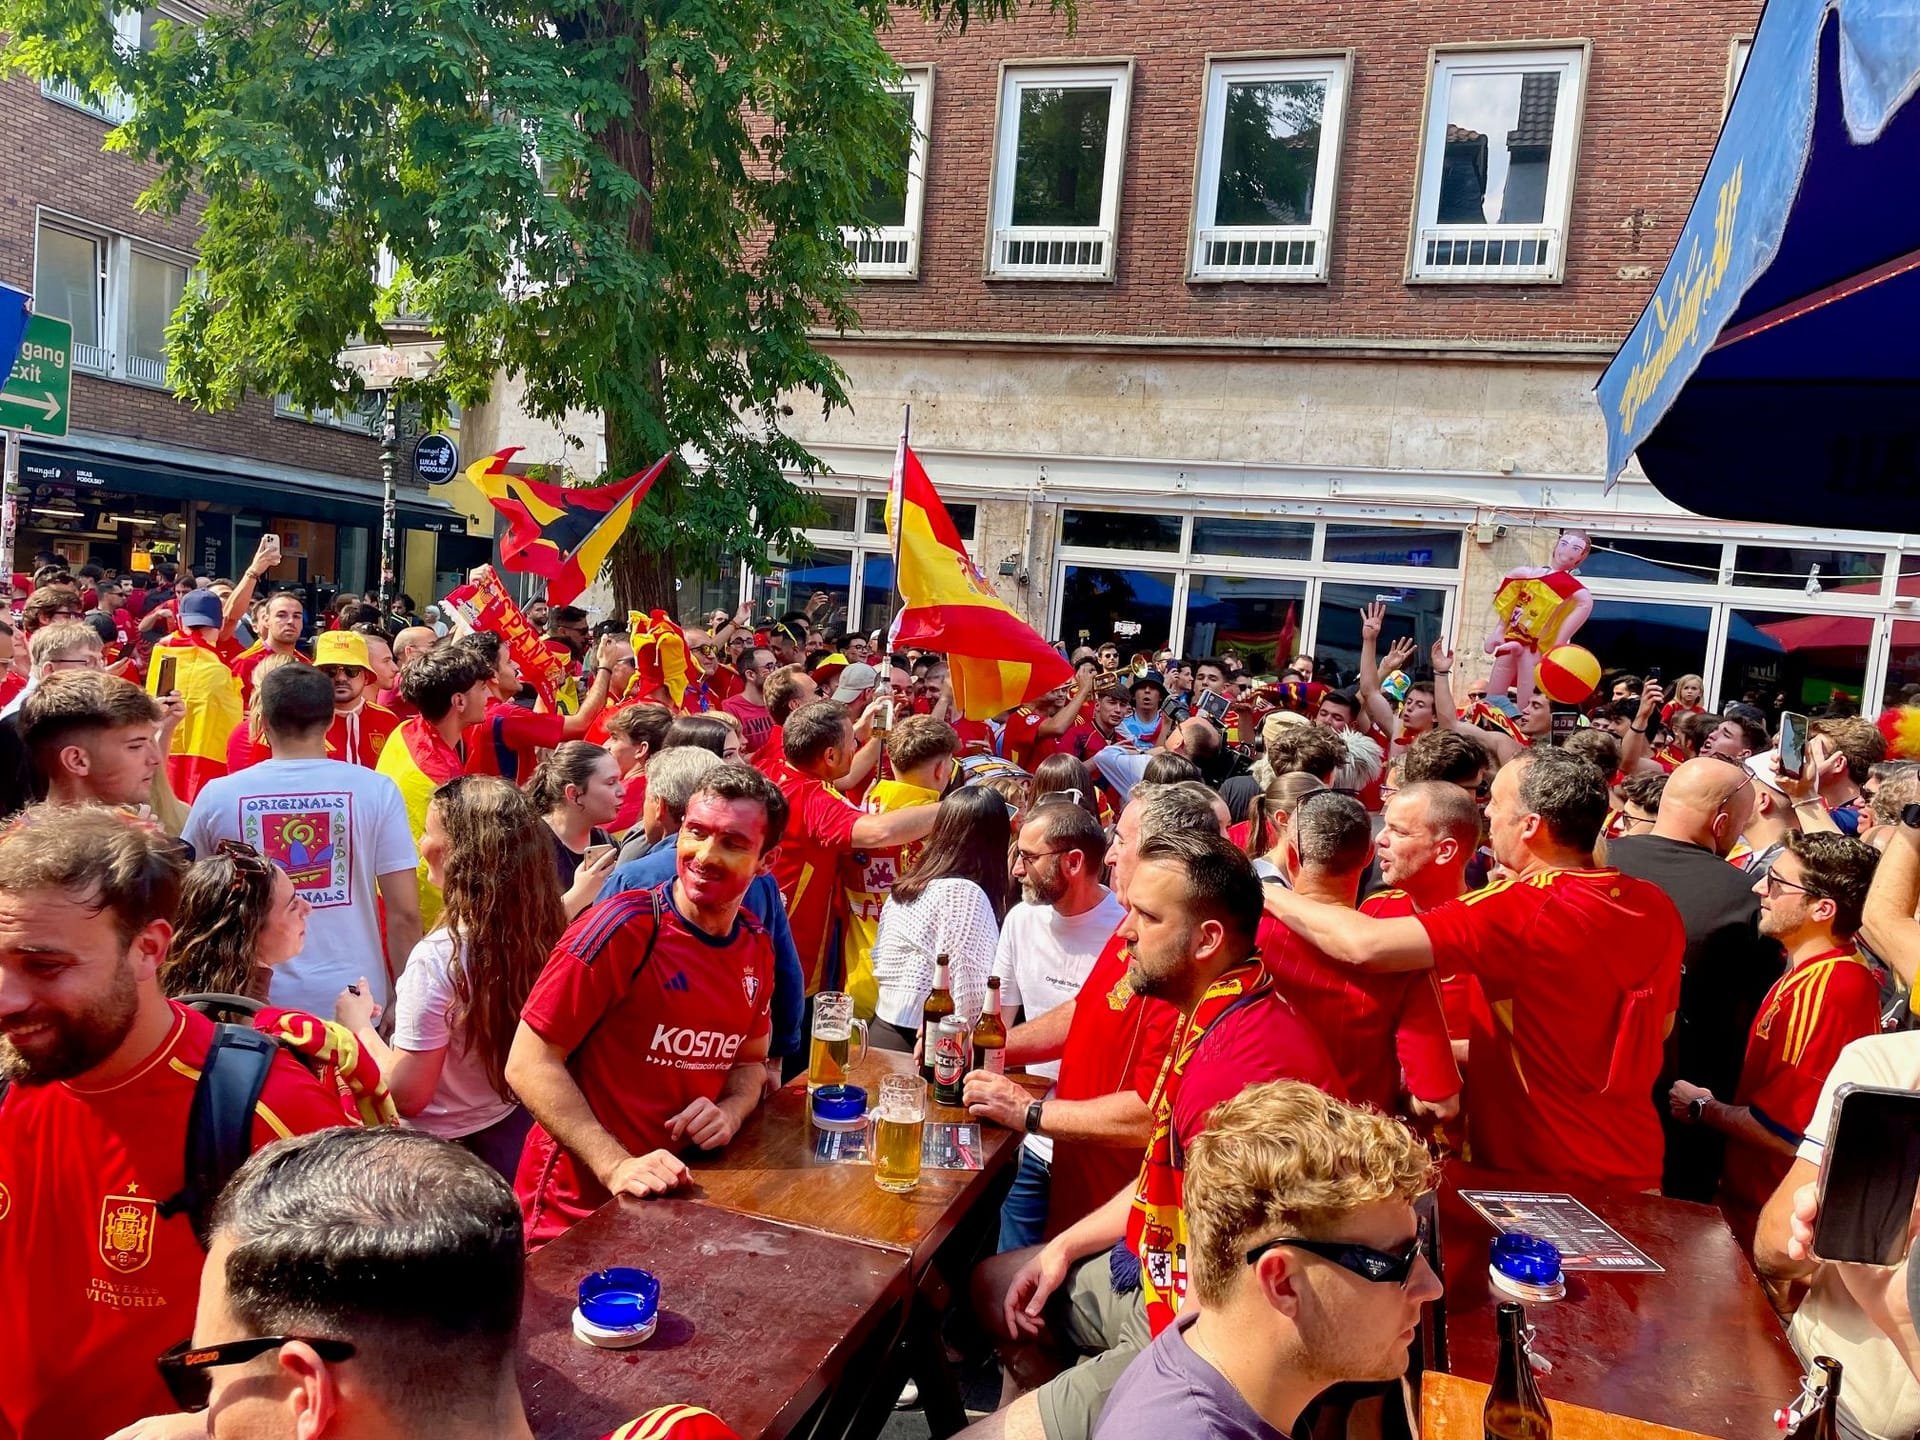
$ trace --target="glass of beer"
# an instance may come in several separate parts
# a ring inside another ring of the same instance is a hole
[[[920,1179],[924,1122],[927,1108],[926,1084],[916,1075],[886,1075],[880,1082],[872,1150],[875,1180],[881,1189],[897,1193],[915,1190]]]
[[[811,1026],[811,1042],[808,1073],[808,1094],[824,1086],[846,1084],[852,1065],[865,1058],[868,1046],[866,1023],[854,1018],[854,998],[847,992],[822,992],[816,995]],[[858,1053],[852,1053],[853,1036],[858,1031]]]

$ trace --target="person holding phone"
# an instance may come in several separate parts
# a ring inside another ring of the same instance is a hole
[[[617,846],[606,828],[620,812],[626,788],[619,764],[605,748],[583,741],[566,741],[547,754],[537,766],[528,787],[528,797],[550,831],[554,858],[568,920],[574,917],[597,897],[617,860]]]

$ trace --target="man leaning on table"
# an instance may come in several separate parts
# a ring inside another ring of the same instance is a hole
[[[741,907],[748,887],[769,866],[787,820],[787,803],[769,780],[747,766],[724,764],[709,771],[689,798],[677,839],[675,878],[651,889],[626,892],[584,911],[564,934],[528,998],[507,1064],[505,1077],[538,1122],[529,1137],[516,1180],[530,1248],[549,1241],[617,1194],[658,1195],[685,1183],[690,1173],[677,1152],[685,1148],[716,1150],[730,1141],[761,1100],[776,964],[765,928]]]

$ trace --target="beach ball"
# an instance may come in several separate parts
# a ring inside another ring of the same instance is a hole
[[[1579,645],[1563,644],[1549,651],[1539,662],[1536,673],[1536,684],[1552,701],[1567,705],[1578,704],[1592,694],[1600,679],[1601,671],[1599,662],[1591,652]]]

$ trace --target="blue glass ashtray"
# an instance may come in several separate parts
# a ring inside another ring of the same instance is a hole
[[[644,1268],[610,1267],[585,1276],[578,1284],[578,1306],[572,1319],[576,1337],[590,1344],[614,1348],[640,1344],[652,1336],[657,1322],[661,1282]]]
[[[1495,1286],[1509,1294],[1525,1300],[1543,1301],[1561,1298],[1566,1292],[1561,1253],[1552,1243],[1523,1232],[1510,1232],[1495,1236],[1490,1245],[1489,1278]]]
[[[834,1131],[849,1131],[865,1129],[869,1095],[863,1086],[842,1084],[823,1086],[813,1091],[809,1101],[812,1122],[817,1128]]]

